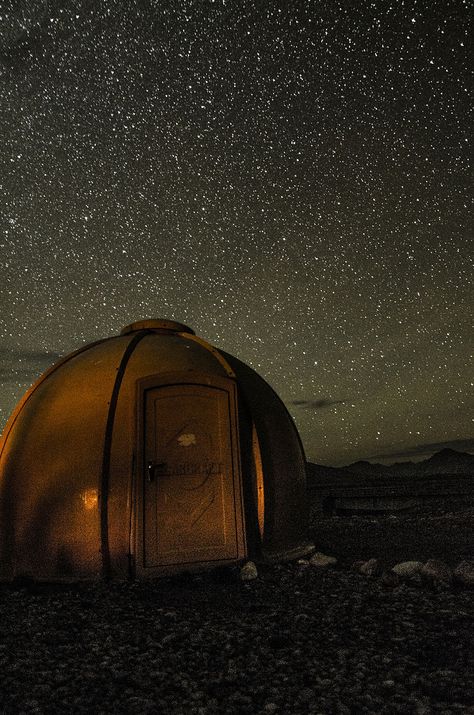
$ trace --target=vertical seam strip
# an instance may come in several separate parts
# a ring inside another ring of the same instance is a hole
[[[218,349],[213,346],[205,340],[193,334],[187,333],[179,333],[180,337],[187,339],[199,344],[212,354],[215,359],[219,362],[224,369],[228,376],[235,379],[236,378],[236,374],[231,366],[224,357]]]
[[[149,331],[144,331],[135,335],[125,350],[118,368],[112,393],[109,408],[105,432],[103,456],[100,484],[100,537],[102,560],[102,575],[106,578],[110,576],[111,571],[109,537],[108,532],[108,505],[110,473],[111,451],[114,422],[119,393],[126,368],[130,358],[137,345],[145,336],[149,334]]]

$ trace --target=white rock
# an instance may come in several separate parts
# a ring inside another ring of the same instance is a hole
[[[255,563],[252,561],[248,561],[241,567],[240,572],[240,579],[243,581],[248,581],[256,579],[258,575],[257,569]]]
[[[474,586],[474,561],[461,561],[455,569],[453,574],[456,581],[464,585],[470,586]]]
[[[406,561],[396,564],[392,569],[392,571],[402,578],[410,578],[419,574],[423,566],[423,563],[419,561]]]
[[[308,562],[313,566],[320,568],[328,568],[329,566],[333,566],[337,563],[337,559],[334,557],[326,555],[320,552],[315,552],[311,557]]]
[[[451,583],[453,576],[452,570],[445,562],[431,559],[426,562],[421,569],[420,572],[423,578],[432,583],[443,583],[447,584]]]

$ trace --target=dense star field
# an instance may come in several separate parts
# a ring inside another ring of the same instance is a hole
[[[469,353],[472,264],[470,228],[469,135],[470,125],[468,22],[473,2],[323,2],[162,1],[24,0],[0,6],[0,181],[1,203],[0,409],[1,426],[26,387],[59,356],[87,342],[118,333],[123,325],[149,316],[187,322],[199,335],[250,364],[265,377],[285,401],[300,430],[309,460],[336,465],[367,457],[426,456],[444,445],[472,451],[472,370]]]

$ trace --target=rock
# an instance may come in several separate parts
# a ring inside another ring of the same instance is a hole
[[[308,562],[313,566],[320,568],[327,568],[333,566],[337,563],[337,559],[334,557],[326,555],[320,552],[315,552],[311,557]]]
[[[455,581],[463,585],[470,586],[474,587],[474,561],[467,561],[467,560],[459,563],[455,569],[453,574]]]
[[[298,700],[302,703],[310,703],[314,702],[315,698],[315,694],[314,690],[308,687],[302,689],[299,693]]]
[[[366,562],[362,560],[357,560],[353,562],[351,566],[351,570],[356,572],[360,574],[360,570],[361,566],[365,564]]]
[[[375,577],[379,576],[382,572],[380,561],[378,559],[372,558],[362,564],[359,568],[359,572],[364,575],[370,577]]]
[[[444,584],[449,584],[452,582],[453,574],[451,568],[443,561],[431,559],[426,562],[421,568],[420,572],[423,579],[430,583],[437,584],[441,583]]]
[[[414,700],[414,704],[416,707],[416,715],[431,715],[432,711],[428,703],[424,701],[416,699]]]
[[[420,572],[423,566],[423,563],[418,561],[404,561],[406,562],[401,562],[395,565],[391,570],[398,576],[403,579],[409,579],[415,577],[420,574]]]
[[[248,581],[256,579],[258,575],[257,569],[255,563],[252,561],[247,561],[242,567],[240,571],[240,579],[243,581]]]
[[[302,567],[306,567],[309,566],[309,561],[306,559],[298,559],[296,564]]]
[[[385,571],[382,575],[380,580],[381,580],[382,585],[389,587],[395,587],[399,585],[400,580],[398,574],[393,571]]]

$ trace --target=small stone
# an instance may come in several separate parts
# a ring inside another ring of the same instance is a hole
[[[396,564],[391,570],[401,578],[412,578],[420,574],[420,572],[423,566],[423,563],[419,561],[407,561]]]
[[[381,575],[382,569],[379,560],[375,558],[372,558],[362,564],[359,568],[359,572],[364,575],[370,577],[375,577]]]
[[[268,702],[270,703],[266,703],[264,707],[265,712],[270,713],[275,713],[278,709],[278,705],[272,702]]]
[[[474,586],[474,561],[466,561],[468,560],[460,562],[455,569],[453,574],[455,581],[463,585],[468,586]]]
[[[337,715],[351,715],[352,710],[347,706],[341,703],[339,705],[338,703]]]
[[[300,613],[295,616],[295,623],[304,622],[308,622],[306,621],[310,620],[310,616],[308,614],[304,613]]]
[[[313,566],[320,568],[327,568],[333,566],[337,563],[337,559],[334,557],[326,555],[320,552],[316,552],[310,557],[309,563]]]
[[[416,699],[415,698],[414,703],[416,707],[416,715],[431,715],[432,711],[428,703],[423,701],[423,700]]]
[[[363,560],[357,560],[353,562],[351,566],[351,570],[356,572],[359,573],[360,573],[360,569],[366,562]]]
[[[242,567],[240,571],[240,579],[243,581],[250,581],[256,579],[258,576],[258,572],[255,563],[252,561],[247,561]]]
[[[307,703],[312,701],[315,699],[315,695],[314,691],[310,688],[304,688],[300,691],[298,700],[301,702]]]
[[[380,580],[382,584],[387,587],[395,587],[399,585],[399,576],[393,571],[385,571],[382,575]]]

